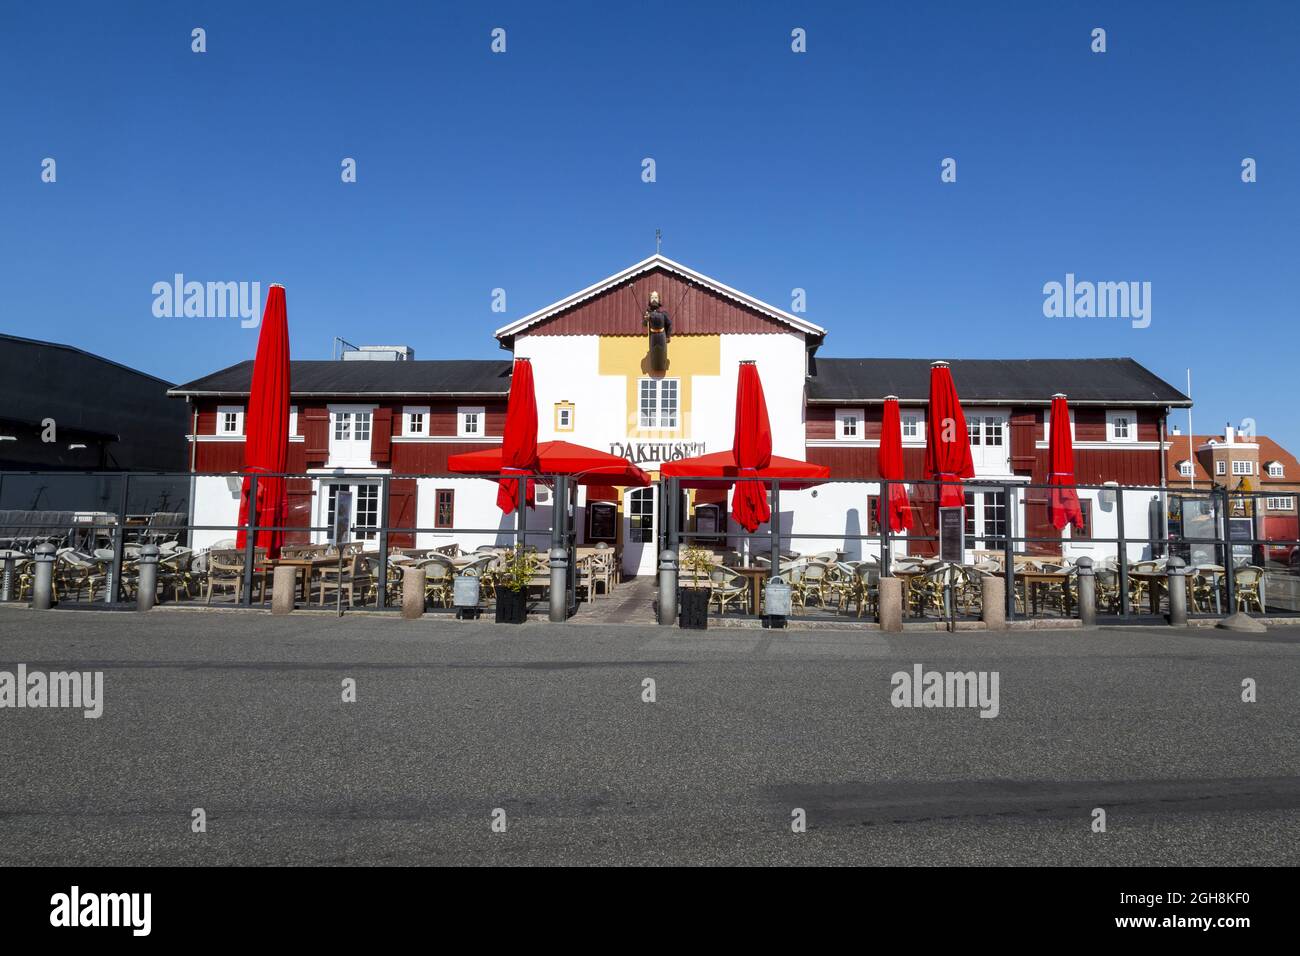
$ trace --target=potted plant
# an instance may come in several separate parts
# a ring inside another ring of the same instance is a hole
[[[530,554],[516,549],[508,549],[503,555],[500,565],[494,572],[496,600],[495,619],[497,623],[522,624],[527,618],[527,589],[535,571],[534,560]]]
[[[678,592],[679,626],[684,629],[707,629],[708,607],[711,594],[711,573],[714,565],[711,552],[698,547],[688,547],[681,552],[679,578],[680,586]]]

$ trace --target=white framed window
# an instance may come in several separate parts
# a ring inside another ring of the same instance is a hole
[[[1266,510],[1290,511],[1294,511],[1294,500],[1293,496],[1279,496],[1277,497],[1268,497],[1266,500]]]
[[[291,405],[289,415],[289,436],[292,438],[298,436],[298,407],[295,405]]]
[[[862,409],[846,408],[836,410],[835,414],[836,426],[836,438],[843,440],[861,440],[864,436],[864,417]]]
[[[674,429],[678,427],[679,379],[639,379],[638,400],[638,427],[649,429]]]
[[[902,440],[907,441],[924,441],[924,422],[921,414],[915,412],[901,411],[900,417]]]
[[[1215,471],[1216,475],[1226,475],[1226,460],[1220,459],[1215,461]]]
[[[332,412],[334,440],[340,442],[369,442],[371,435],[371,412],[367,410],[337,410]]]
[[[485,409],[481,407],[474,407],[462,406],[457,409],[458,437],[476,438],[484,436],[486,432],[485,425]]]
[[[1186,477],[1192,477],[1194,473],[1194,468],[1192,462],[1188,460],[1183,460],[1178,463],[1178,471],[1181,476]]]
[[[1279,478],[1284,477],[1284,467],[1281,462],[1273,461],[1268,463],[1267,468],[1268,477]]]
[[[219,406],[217,410],[216,427],[216,435],[242,435],[244,431],[244,406]]]
[[[565,401],[557,402],[554,409],[554,426],[556,431],[570,432],[574,430],[574,421],[575,407],[573,403]]]
[[[1231,469],[1233,475],[1240,475],[1244,476],[1253,474],[1253,463],[1249,460],[1237,460],[1235,459],[1231,461]]]
[[[403,436],[427,436],[429,427],[429,416],[430,410],[428,406],[408,406],[403,408]]]
[[[1137,438],[1137,424],[1136,413],[1131,410],[1108,410],[1106,414],[1107,428],[1107,440],[1114,442],[1135,442]]]

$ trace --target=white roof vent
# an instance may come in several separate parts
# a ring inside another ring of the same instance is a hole
[[[403,345],[373,345],[359,347],[354,350],[343,351],[341,358],[345,361],[408,361],[414,359],[415,353],[413,348]]]

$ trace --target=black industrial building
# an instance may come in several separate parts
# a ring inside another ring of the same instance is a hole
[[[187,469],[187,407],[166,396],[171,383],[67,345],[0,334],[0,471],[56,470],[143,471],[183,471]]]

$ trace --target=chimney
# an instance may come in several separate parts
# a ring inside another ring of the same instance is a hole
[[[1177,436],[1181,435],[1180,426],[1176,424],[1170,426],[1172,436]]]
[[[1224,436],[1225,438],[1225,443],[1230,444],[1235,441],[1235,435],[1233,426],[1230,424],[1225,424]]]

